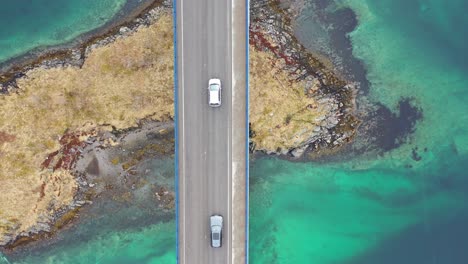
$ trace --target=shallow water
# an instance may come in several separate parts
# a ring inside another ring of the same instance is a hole
[[[398,147],[378,156],[360,155],[340,162],[316,163],[296,163],[270,158],[261,158],[251,162],[250,247],[250,263],[382,264],[387,263],[425,264],[429,263],[468,264],[468,254],[465,249],[468,244],[468,114],[468,52],[465,47],[468,36],[468,17],[464,15],[468,9],[466,1],[422,0],[341,0],[336,1],[321,11],[333,16],[348,6],[357,14],[358,26],[350,35],[353,55],[363,61],[363,69],[369,82],[368,100],[381,103],[396,113],[401,98],[411,98],[411,104],[421,110],[422,118],[416,123],[414,133],[407,135]],[[60,243],[33,249],[11,256],[12,263],[175,263],[175,225],[170,215],[153,213],[143,208],[146,202],[132,204],[103,204],[103,211],[62,233]],[[310,41],[310,48],[339,57],[342,53],[335,50],[333,30],[340,25],[318,24],[320,19],[309,15],[314,10],[310,6],[299,21],[301,41]],[[171,161],[160,163],[154,163],[155,173],[169,173]],[[312,0],[323,6],[327,1]],[[318,47],[313,45],[331,45],[328,47]]]
[[[60,232],[51,239],[47,239],[39,243],[35,243],[12,253],[8,253],[8,258],[11,263],[31,264],[54,263],[60,264],[89,263],[109,264],[120,263],[175,263],[175,234],[174,211],[161,209],[155,201],[154,193],[150,188],[150,184],[156,184],[167,189],[173,189],[174,162],[171,158],[147,161],[138,166],[140,182],[149,183],[138,187],[128,192],[119,193],[117,197],[111,193],[105,194],[94,200],[92,206],[87,206],[80,211],[80,220],[75,222],[68,228]]]
[[[14,1],[2,1],[0,11],[0,25],[2,25],[0,31],[0,63],[16,56],[21,55],[35,48],[60,44],[64,43],[71,40],[81,34],[87,32],[103,25],[113,17],[124,5],[128,1],[124,0],[102,0],[98,1],[90,0],[76,0],[60,1],[38,0],[18,0]]]
[[[422,117],[416,124],[414,132],[403,139],[400,146],[379,156],[362,155],[339,163],[316,163],[300,164],[268,159],[261,159],[252,164],[251,230],[251,263],[350,263],[354,264],[399,263],[468,263],[468,255],[466,251],[468,227],[467,221],[468,165],[468,75],[467,60],[468,52],[466,48],[468,19],[463,13],[468,10],[466,1],[406,1],[385,1],[337,0],[323,11],[331,16],[348,6],[357,14],[358,26],[350,35],[353,54],[363,61],[370,87],[366,98],[372,102],[379,102],[398,114],[398,104],[402,99],[411,98],[410,103],[421,111]],[[311,48],[322,53],[339,53],[330,49],[333,45],[333,26],[320,24],[320,18],[313,17],[312,5],[298,21],[299,40],[312,43]]]

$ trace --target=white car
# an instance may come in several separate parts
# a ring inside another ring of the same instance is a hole
[[[220,215],[212,215],[210,218],[211,238],[211,246],[215,248],[218,248],[222,246],[222,235],[223,217]]]
[[[209,105],[212,107],[217,107],[221,106],[221,83],[220,79],[211,79],[210,78],[208,87],[209,97]]]

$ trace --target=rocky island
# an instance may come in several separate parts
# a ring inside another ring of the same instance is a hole
[[[7,250],[27,242],[49,236],[73,220],[82,206],[91,206],[95,197],[106,195],[111,199],[131,200],[136,191],[144,187],[162,210],[173,211],[174,190],[138,176],[145,172],[138,171],[138,164],[149,158],[171,157],[174,151],[173,124],[174,111],[173,86],[173,30],[170,4],[156,1],[132,20],[69,50],[46,53],[23,67],[14,67],[0,74],[0,156],[3,161],[0,165],[0,246]],[[332,64],[306,50],[292,34],[290,11],[281,7],[278,1],[252,0],[250,38],[250,104],[251,152],[262,152],[287,158],[303,156],[304,152],[313,154],[336,148],[351,140],[359,123],[354,114],[355,87],[334,70]]]

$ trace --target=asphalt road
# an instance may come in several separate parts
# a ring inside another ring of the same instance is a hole
[[[231,33],[231,0],[178,0],[177,5],[178,92],[178,101],[179,187],[179,263],[198,263],[209,264],[232,263],[231,239],[231,162],[231,114],[232,110],[231,91],[232,64]],[[210,248],[209,215],[218,214],[224,216],[223,243],[222,248]],[[213,108],[208,105],[208,82],[209,78],[220,78],[222,83],[222,105],[218,108]]]

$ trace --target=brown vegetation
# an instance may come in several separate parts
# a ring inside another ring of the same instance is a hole
[[[138,122],[144,118],[162,121],[173,118],[173,59],[172,20],[169,13],[165,13],[154,25],[141,28],[130,36],[118,38],[114,43],[96,48],[89,53],[82,67],[37,68],[26,73],[25,77],[17,80],[18,92],[0,96],[0,179],[0,238],[6,234],[16,235],[31,228],[38,222],[42,221],[55,210],[65,207],[71,203],[78,186],[70,172],[74,159],[68,156],[93,131],[107,129],[121,130],[137,126]],[[251,48],[250,53],[250,118],[255,136],[253,140],[258,150],[280,151],[297,147],[305,141],[331,111],[326,104],[320,103],[316,97],[305,94],[305,86],[313,86],[309,91],[314,91],[316,85],[297,80],[284,70],[281,60],[274,53]],[[167,154],[173,151],[166,146],[150,145],[145,151],[152,150]],[[134,159],[121,165],[129,170],[142,155],[138,152]],[[56,224],[63,225],[73,218],[77,211],[72,211]],[[115,165],[122,163],[121,158],[115,156],[111,162]]]
[[[32,227],[38,222],[47,220],[45,216],[70,204],[77,187],[74,177],[67,171],[55,166],[56,170],[50,169],[41,169],[49,154],[56,152],[61,148],[61,140],[68,131],[89,131],[93,129],[123,129],[136,126],[138,121],[144,118],[156,120],[166,120],[173,117],[173,66],[172,18],[167,12],[152,26],[141,28],[131,36],[117,39],[114,43],[92,50],[81,68],[72,67],[44,69],[37,68],[26,73],[25,77],[17,80],[18,91],[8,95],[0,95],[0,154],[2,158],[0,165],[0,236],[7,234],[15,235]],[[87,138],[81,136],[78,140],[82,141]]]
[[[305,81],[292,80],[289,74],[277,65],[275,55],[269,52],[261,51],[251,48],[250,53],[250,96],[251,100],[249,117],[251,122],[251,129],[256,132],[252,140],[256,145],[256,149],[268,151],[279,151],[297,147],[305,141],[319,124],[316,120],[323,120],[330,110],[326,108],[326,105],[319,104],[314,97],[310,97],[305,94]]]

